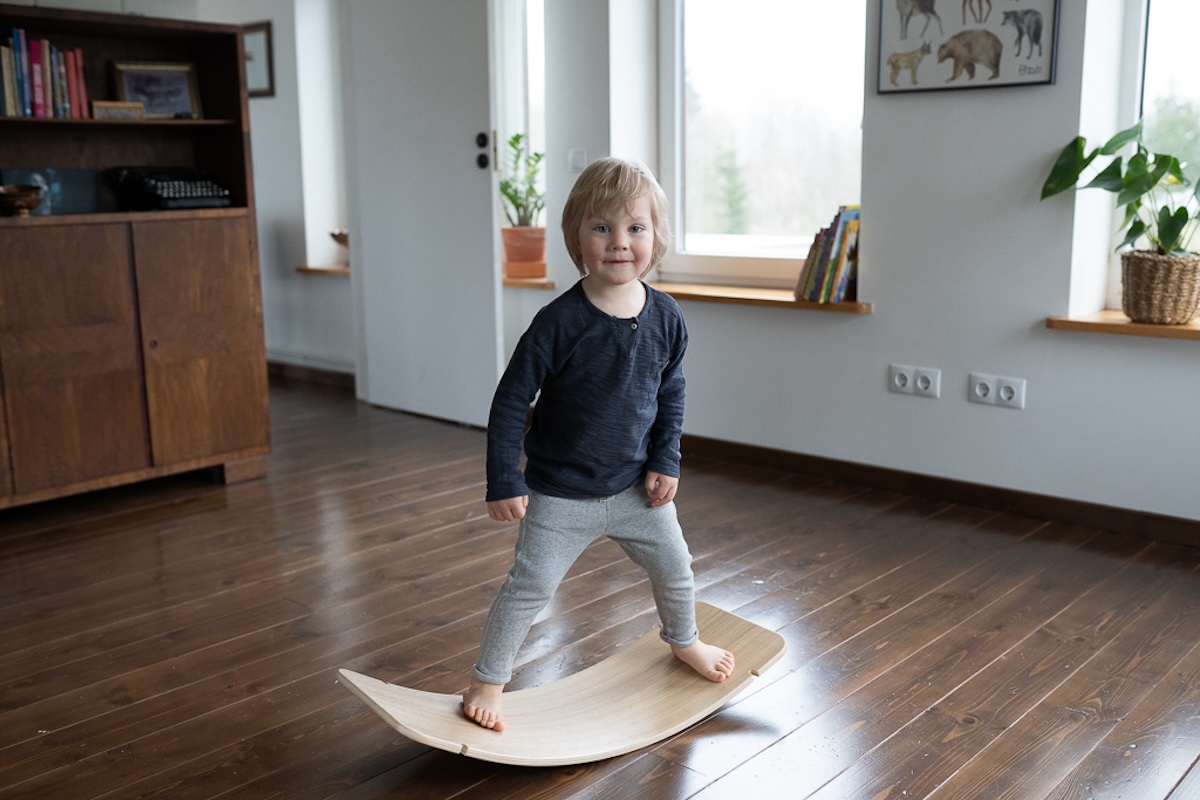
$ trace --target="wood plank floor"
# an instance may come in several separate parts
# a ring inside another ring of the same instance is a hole
[[[225,488],[203,472],[0,513],[0,798],[341,798],[697,798],[812,798],[820,800],[1114,798],[1189,800],[1200,798],[1200,551],[901,495],[785,471],[698,459],[686,460],[678,508],[695,557],[699,598],[782,632],[790,652],[746,693],[706,721],[652,748],[592,765],[542,769],[501,767],[430,749],[398,736],[335,681],[337,666],[431,691],[456,692],[465,682],[488,605],[508,566],[516,528],[487,521],[483,505],[483,432],[366,406],[339,389],[277,379],[272,385],[273,451],[267,479]],[[515,687],[553,680],[604,658],[655,624],[646,581],[610,542],[585,552],[521,651]]]

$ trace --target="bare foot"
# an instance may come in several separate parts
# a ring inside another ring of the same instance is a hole
[[[732,673],[735,663],[735,659],[732,653],[716,646],[706,644],[702,641],[698,641],[689,647],[678,647],[672,646],[672,651],[676,657],[693,668],[697,673],[710,680],[717,683],[724,682]]]
[[[501,697],[504,688],[504,684],[489,684],[472,677],[469,688],[463,693],[463,711],[466,716],[481,726],[498,732],[503,731],[504,725],[501,719]]]

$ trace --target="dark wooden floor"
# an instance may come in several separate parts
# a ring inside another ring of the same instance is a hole
[[[272,387],[273,451],[268,479],[226,488],[198,474],[0,513],[0,798],[590,798],[819,798],[836,800],[1038,798],[1200,799],[1200,552],[771,470],[694,459],[686,463],[678,506],[695,555],[699,597],[784,633],[790,652],[743,696],[708,720],[652,749],[578,768],[505,768],[426,748],[396,735],[334,680],[340,666],[431,691],[455,691],[463,686],[487,607],[508,565],[515,530],[484,517],[482,432],[372,408],[333,388],[279,382]],[[549,681],[603,658],[655,624],[648,587],[613,545],[601,542],[584,554],[521,653],[517,686]]]

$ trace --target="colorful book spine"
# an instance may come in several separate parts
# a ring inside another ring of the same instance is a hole
[[[830,301],[836,287],[837,271],[844,266],[847,224],[852,220],[858,218],[860,212],[858,205],[849,205],[841,208],[836,223],[830,254],[830,263],[827,269],[817,298],[818,302],[826,303]]]
[[[32,84],[30,71],[29,50],[25,29],[18,29],[20,44],[19,48],[21,65],[23,116],[28,117],[33,117]]]
[[[856,278],[858,255],[858,237],[861,220],[856,218],[851,220],[847,223],[845,255],[845,263],[839,269],[837,284],[831,302],[842,302],[848,299],[850,289]]]
[[[16,116],[15,105],[16,101],[15,94],[15,84],[12,61],[12,50],[10,44],[2,44],[0,48],[0,79],[3,83],[4,89],[4,102],[0,110],[6,116]]]
[[[90,118],[90,114],[86,81],[86,72],[84,66],[84,62],[83,53],[81,48],[74,48],[77,76],[78,94],[78,103],[79,117],[85,119]]]
[[[57,70],[56,83],[58,94],[59,118],[70,118],[70,110],[69,95],[66,74],[66,60],[64,51],[59,51],[56,66]]]
[[[43,69],[41,51],[41,41],[36,39],[28,43],[29,51],[31,102],[32,117],[43,119],[46,115],[45,111],[44,94]]]
[[[822,263],[828,246],[829,228],[822,228],[816,236],[816,250],[801,293],[801,300],[812,301],[822,267]]]
[[[14,76],[16,92],[16,116],[24,116],[25,101],[23,88],[24,80],[21,55],[21,34],[20,29],[14,28],[12,32],[11,44],[14,68]]]
[[[53,73],[51,55],[51,46],[48,39],[42,38],[40,42],[42,69],[44,116],[51,119],[54,115],[53,110]]]
[[[65,50],[65,68],[67,85],[69,108],[69,118],[75,119],[79,118],[77,78],[76,72],[75,55],[74,50]]]

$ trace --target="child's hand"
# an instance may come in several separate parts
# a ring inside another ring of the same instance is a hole
[[[506,522],[516,521],[524,518],[528,502],[528,495],[500,500],[487,502],[488,515],[493,521]]]
[[[651,501],[649,506],[654,507],[663,506],[673,501],[677,491],[679,479],[648,470],[645,481],[645,488]]]

